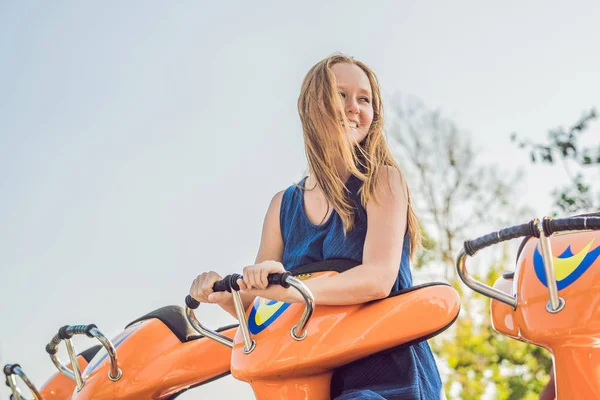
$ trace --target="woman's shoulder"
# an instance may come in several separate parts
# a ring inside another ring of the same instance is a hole
[[[281,190],[274,194],[271,199],[271,204],[275,204],[276,205],[281,204],[282,200],[287,189],[283,189],[285,190]]]
[[[373,196],[372,197],[376,199],[400,196],[405,197],[407,194],[407,185],[403,175],[397,167],[390,165],[384,165],[377,169],[371,180],[372,192]]]
[[[270,202],[269,209],[275,212],[279,213],[283,205],[285,208],[285,204],[289,203],[294,193],[297,193],[302,190],[303,181],[307,178],[303,178],[300,182],[290,184],[287,188],[280,190],[273,195]]]
[[[275,195],[280,197],[283,202],[289,201],[294,195],[302,195],[307,177],[303,177],[300,181],[291,183],[288,187],[282,190]]]
[[[270,201],[269,207],[269,211],[271,214],[271,212],[279,214],[283,200],[285,192],[288,190],[286,189],[277,192],[273,195]]]
[[[402,174],[399,169],[394,166],[390,165],[384,165],[379,168],[375,174],[376,184],[379,185],[384,182],[388,182],[394,185],[404,185],[405,183]]]

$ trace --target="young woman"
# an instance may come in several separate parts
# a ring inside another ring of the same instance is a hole
[[[292,185],[274,196],[266,214],[256,263],[243,269],[243,280],[239,281],[245,306],[249,306],[255,296],[286,302],[304,302],[293,288],[267,287],[267,276],[313,262],[338,258],[353,259],[361,264],[335,276],[304,281],[314,295],[316,305],[345,305],[362,303],[387,297],[391,291],[411,287],[410,259],[420,244],[420,232],[417,218],[411,205],[409,191],[400,169],[391,156],[383,134],[383,119],[381,95],[375,74],[365,64],[343,55],[334,55],[319,62],[310,69],[303,82],[298,104],[303,130],[309,173],[298,185]],[[408,347],[374,355],[354,362],[335,371],[332,382],[332,395],[337,399],[438,399],[443,396],[439,373],[427,341]],[[212,293],[213,283],[223,278],[214,272],[206,272],[195,278],[189,294],[201,302],[216,303],[235,316],[231,293]]]

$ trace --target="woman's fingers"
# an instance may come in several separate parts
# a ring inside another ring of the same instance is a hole
[[[227,298],[228,293],[224,294],[214,297],[215,301],[211,301],[209,298],[210,295],[214,293],[212,288],[213,288],[214,283],[222,279],[220,275],[213,271],[208,272],[200,274],[197,278],[195,278],[190,289],[190,295],[195,299],[200,302],[218,302],[222,300]]]
[[[242,290],[247,289],[258,289],[265,290],[268,286],[268,278],[269,274],[286,272],[283,266],[280,262],[270,261],[265,261],[265,262],[255,265],[245,267],[243,271],[244,282],[247,288],[242,288]]]
[[[237,282],[241,290],[249,290],[248,286],[246,284],[243,279],[238,279]]]
[[[268,286],[268,280],[269,270],[266,267],[259,271],[258,281],[259,280],[260,281],[262,288],[262,289],[266,289]]]
[[[254,289],[259,288],[257,283],[256,280],[256,266],[248,266],[243,269],[244,284],[245,283],[248,289]]]
[[[208,301],[202,289],[203,283],[206,277],[206,273],[202,273],[202,274],[195,278],[191,285],[190,292],[189,294],[195,299],[200,302],[204,302]]]
[[[210,294],[207,297],[208,302],[213,303],[219,303],[228,299],[229,296],[231,296],[230,293],[226,292],[214,292]]]

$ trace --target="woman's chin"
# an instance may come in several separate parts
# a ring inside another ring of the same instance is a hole
[[[362,143],[366,138],[367,136],[367,134],[362,132],[351,132],[350,136],[351,138],[352,143],[355,145]]]

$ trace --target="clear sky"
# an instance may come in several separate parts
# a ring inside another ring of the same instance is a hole
[[[19,362],[38,386],[55,370],[43,348],[61,325],[95,323],[110,337],[140,315],[167,304],[181,304],[195,275],[212,268],[223,274],[237,272],[254,261],[264,214],[271,196],[300,178],[306,166],[296,102],[302,77],[315,62],[338,50],[368,63],[378,74],[386,99],[398,92],[411,94],[440,109],[470,133],[483,159],[509,172],[520,166],[527,169],[524,195],[539,216],[549,212],[548,184],[561,179],[561,169],[530,168],[526,155],[508,141],[513,130],[533,139],[543,139],[548,128],[571,124],[587,109],[600,106],[600,54],[598,50],[600,2],[509,1],[498,3],[471,1],[357,1],[247,2],[165,1],[91,2],[1,0],[0,11],[0,363]],[[195,393],[251,396],[249,388],[228,378],[199,389]],[[202,307],[202,320],[216,328],[232,320],[214,307]],[[586,139],[598,143],[600,126],[595,124]],[[81,350],[92,343],[84,340],[75,342]],[[0,397],[8,396],[7,388],[0,384]]]

